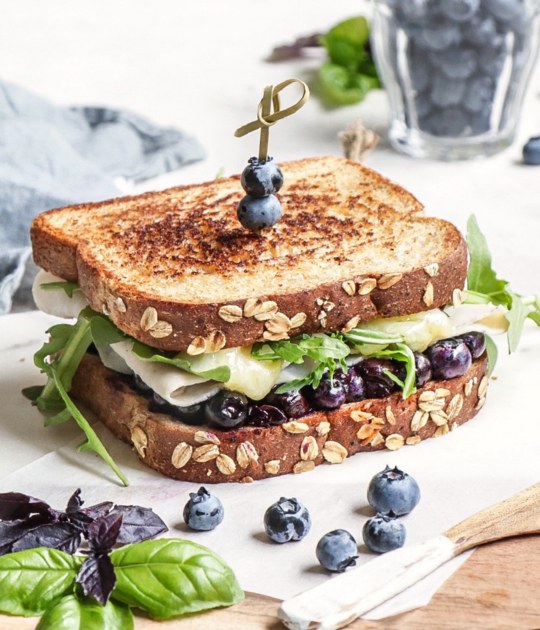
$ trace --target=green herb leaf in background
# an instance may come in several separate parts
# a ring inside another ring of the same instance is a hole
[[[123,604],[110,601],[104,606],[100,605],[94,598],[89,597],[78,599],[72,595],[63,598],[55,605],[47,610],[41,619],[36,630],[134,630],[134,620],[133,615],[129,607]]]
[[[155,619],[167,619],[174,616],[197,612],[215,607],[232,605],[241,601],[244,595],[233,572],[217,554],[202,546],[187,540],[171,539],[161,539],[126,546],[110,553],[118,580],[112,595],[114,599],[145,610]]]
[[[81,289],[77,282],[58,281],[56,282],[44,283],[40,285],[40,288],[47,291],[58,290],[62,290],[66,293],[69,298],[73,298],[73,292]]]
[[[82,557],[73,556],[58,550],[45,548],[38,548],[5,555],[0,557],[0,611],[8,614],[24,616],[42,615],[50,605],[54,603],[62,597],[73,592],[76,576],[83,561]]]

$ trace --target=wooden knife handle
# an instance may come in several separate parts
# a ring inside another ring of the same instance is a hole
[[[534,533],[540,533],[540,482],[500,503],[481,511],[448,530],[444,535],[456,545],[455,555],[481,544],[508,537]]]

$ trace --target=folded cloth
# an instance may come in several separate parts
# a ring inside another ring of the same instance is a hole
[[[33,307],[29,290],[35,269],[30,260],[29,230],[33,218],[42,211],[75,203],[97,201],[118,196],[119,177],[138,182],[205,158],[205,151],[197,140],[177,129],[160,127],[129,111],[98,107],[62,107],[55,105],[16,85],[0,82],[0,118],[2,130],[0,137],[0,315],[10,311],[15,291],[17,310]]]

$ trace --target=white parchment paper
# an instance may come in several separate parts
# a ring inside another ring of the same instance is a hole
[[[394,452],[385,451],[354,456],[341,465],[322,465],[309,473],[279,477],[251,484],[208,485],[210,490],[219,496],[225,507],[225,520],[215,531],[202,533],[191,532],[183,525],[182,508],[198,485],[170,480],[141,464],[131,449],[112,436],[97,422],[96,429],[112,455],[132,483],[129,488],[122,488],[108,467],[93,453],[76,453],[74,449],[80,438],[9,475],[0,481],[0,491],[20,491],[48,500],[54,507],[62,508],[73,491],[80,486],[87,505],[105,500],[150,506],[168,523],[170,536],[185,537],[205,545],[222,555],[233,568],[245,590],[285,599],[332,577],[317,564],[315,548],[320,537],[332,529],[343,528],[351,532],[360,544],[358,564],[369,562],[374,556],[362,543],[361,531],[364,523],[373,513],[366,500],[366,490],[370,479],[387,464],[397,465],[415,477],[421,488],[422,500],[413,513],[403,518],[407,531],[407,544],[413,544],[439,534],[470,515],[523,489],[540,480],[538,449],[540,442],[540,415],[534,403],[540,377],[540,334],[527,324],[521,350],[512,357],[506,356],[502,343],[496,381],[491,382],[486,405],[477,418],[449,435]],[[266,537],[262,523],[265,509],[282,496],[297,497],[310,511],[313,523],[310,534],[302,542],[277,545]],[[415,586],[369,614],[370,619],[391,615],[428,603],[432,595],[465,558],[461,556]],[[37,381],[35,371],[27,365],[9,388],[0,390],[2,423],[31,422],[40,427],[43,418],[20,397],[18,388]],[[8,349],[12,359],[35,351],[30,345]],[[10,417],[5,417],[5,408],[12,410]],[[33,441],[31,430],[25,439]]]

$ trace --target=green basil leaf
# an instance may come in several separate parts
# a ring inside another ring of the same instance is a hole
[[[517,349],[522,332],[525,320],[529,314],[529,310],[524,304],[521,297],[511,291],[511,289],[507,288],[507,292],[511,297],[512,301],[510,310],[504,314],[509,323],[507,334],[509,352],[511,353],[517,350]]]
[[[206,548],[190,541],[177,539],[159,539],[123,547],[112,552],[111,556],[117,578],[117,582],[112,597],[129,605],[146,610],[154,619],[167,619],[174,616],[197,612],[221,606],[230,606],[242,600],[244,596],[233,572],[218,555]]]
[[[59,281],[61,282],[56,282],[44,283],[40,285],[40,288],[47,291],[50,290],[64,290],[70,299],[73,297],[73,291],[80,290],[80,286],[75,282]]]
[[[369,38],[369,26],[367,20],[363,17],[354,17],[341,22],[329,30],[329,32],[321,38],[321,44],[326,47],[331,61],[335,64],[349,68],[351,70],[355,70],[359,64],[366,56],[365,47]]]
[[[199,372],[192,369],[189,360],[182,358],[178,355],[171,358],[159,353],[156,349],[146,345],[139,341],[135,340],[133,344],[133,352],[140,360],[151,362],[159,362],[175,366],[188,372],[213,380],[221,382],[227,382],[230,378],[230,368],[227,366],[220,366],[210,370]]]
[[[126,334],[121,331],[104,315],[97,314],[90,319],[90,328],[93,341],[97,348],[99,348],[130,339]]]
[[[92,450],[102,457],[104,461],[108,464],[125,486],[129,486],[129,482],[120,470],[104,446],[91,426],[75,405],[65,390],[56,370],[52,369],[52,375],[54,382],[67,409],[85,434],[87,438],[76,448],[79,452]]]
[[[298,343],[298,347],[304,355],[308,356],[316,361],[324,361],[328,359],[340,359],[350,355],[350,348],[341,339],[327,336],[319,337],[312,337],[307,339],[303,339]]]
[[[489,335],[485,334],[486,349],[488,361],[488,377],[490,377],[494,370],[495,366],[497,362],[498,354],[498,350],[497,346],[494,341]]]
[[[331,104],[340,106],[356,104],[362,101],[367,93],[374,87],[374,79],[368,76],[352,72],[343,66],[331,63],[323,63],[318,70],[318,76],[322,94]]]
[[[109,601],[104,607],[93,598],[89,597],[78,599],[72,595],[63,598],[55,605],[48,609],[40,620],[36,630],[134,630],[134,620],[133,615],[129,607],[123,604]]]
[[[34,402],[38,399],[42,392],[44,387],[42,384],[37,386],[32,386],[25,388],[23,388],[22,393],[25,398]]]
[[[0,611],[7,614],[27,616],[41,615],[54,603],[62,597],[73,592],[76,577],[84,558],[71,555],[58,550],[45,548],[38,548],[5,555],[0,557]]]
[[[495,304],[503,304],[507,306],[511,305],[511,299],[506,290],[507,282],[503,280],[498,279],[495,272],[492,268],[492,258],[486,240],[479,227],[474,214],[469,217],[467,225],[467,242],[470,260],[467,278],[467,291],[476,292],[488,296],[490,301]]]

